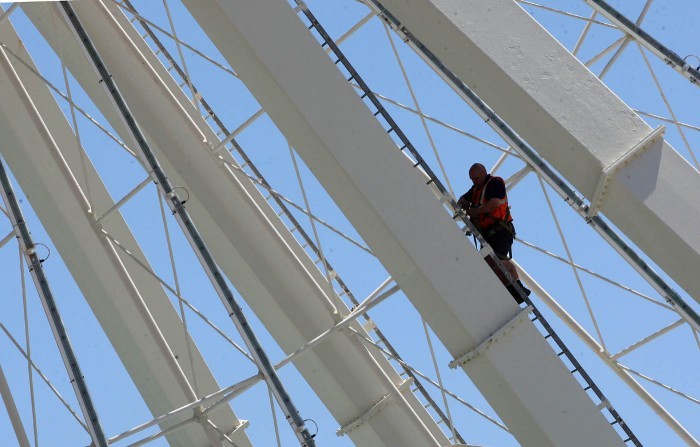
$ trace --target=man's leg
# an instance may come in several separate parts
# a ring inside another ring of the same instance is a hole
[[[506,287],[518,304],[524,301],[518,290],[512,284],[517,283],[522,289],[526,296],[530,295],[531,291],[525,287],[519,279],[519,276],[514,264],[510,260],[508,255],[511,251],[513,240],[513,235],[504,229],[491,234],[485,239],[492,248],[501,261],[509,277],[506,277],[490,258],[487,258],[487,262],[492,269]]]

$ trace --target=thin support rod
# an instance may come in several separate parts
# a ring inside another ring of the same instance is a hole
[[[586,24],[573,49],[572,50],[572,54],[576,55],[582,46],[589,32],[595,18],[598,12],[594,10],[591,14],[590,19]]]
[[[568,17],[577,19],[609,28],[615,29],[619,28],[616,25],[596,20],[592,17],[586,17],[562,10],[553,8],[532,2],[524,0],[517,0],[517,2],[526,5],[556,13],[560,15]]]
[[[7,381],[1,366],[0,367],[0,395],[2,398],[13,428],[17,440],[20,447],[31,447],[24,427],[10,389]]]
[[[148,176],[140,183],[122,198],[95,220],[99,223],[114,211],[117,210],[149,184],[152,180],[150,176]]]
[[[379,93],[372,91],[373,95],[382,100],[425,119],[446,129],[476,141],[498,151],[505,153],[509,152],[509,148],[504,148],[494,143],[488,141],[475,135],[448,123],[446,123],[429,115],[420,113],[416,110],[399,102]],[[521,159],[521,156],[517,153],[511,153],[512,157]],[[355,88],[361,90],[360,86],[354,83],[350,84]]]
[[[669,391],[690,401],[696,404],[700,404],[700,400],[694,397],[675,389],[663,383],[648,376],[626,366],[618,363],[622,369],[656,385]],[[700,445],[696,440],[696,445]]]
[[[310,216],[309,219],[316,246],[318,249],[318,255],[322,263],[327,283],[322,285],[327,285],[327,294],[322,301],[327,306],[332,318],[337,322],[343,318],[333,300],[335,294],[330,269],[329,269],[315,222]],[[311,208],[298,165],[296,154],[290,143],[288,145],[290,154],[295,173],[306,209],[312,214]]]
[[[604,350],[607,351],[603,336],[591,305],[580,277],[578,269],[575,267],[575,263],[559,221],[541,176],[538,176],[538,180],[547,203],[552,217],[555,224],[563,246],[567,256],[567,262],[571,268],[586,306],[587,310],[592,321],[600,342]]]
[[[13,229],[7,234],[9,235],[5,236],[1,241],[0,239],[0,248],[1,248],[11,240],[16,237],[16,234]]]
[[[236,171],[248,178],[257,186],[263,189],[276,199],[280,201],[288,204],[314,221],[325,227],[352,244],[373,256],[374,254],[371,249],[352,238],[310,212],[270,187],[268,183],[262,178],[251,175],[244,171],[241,167],[236,164],[223,161],[226,167]],[[285,208],[285,215],[290,218],[291,214],[286,214]],[[308,243],[310,241],[304,241]]]
[[[27,360],[31,367],[35,372],[43,381],[46,385],[76,421],[87,433],[89,433],[88,429],[84,422],[63,397],[47,377],[31,359],[27,352],[23,350],[19,343],[2,323],[0,323],[0,330],[2,330],[18,352]]]
[[[89,56],[103,83],[125,121],[128,129],[138,144],[139,152],[149,168],[150,174],[156,182],[187,238],[192,246],[233,321],[274,394],[301,445],[307,447],[315,447],[315,441],[306,428],[303,420],[275,371],[270,361],[216,263],[178,195],[173,188],[150,147],[115,82],[83,27],[69,2],[60,2],[63,9]]]
[[[675,322],[665,327],[660,330],[653,333],[641,340],[623,349],[611,357],[614,361],[621,357],[637,349],[659,337],[669,332],[679,326],[686,322],[682,319],[680,319]]]
[[[222,389],[159,416],[150,421],[135,427],[109,439],[110,445],[123,440],[150,427],[157,425],[161,425],[165,422],[175,417],[179,417],[185,412],[196,408],[197,407],[209,405],[213,401],[215,402],[201,413],[206,414],[212,408],[228,401],[239,395],[262,379],[259,374]]]
[[[675,311],[673,307],[665,303],[659,301],[638,291],[631,288],[593,271],[579,264],[573,264],[577,269],[616,287],[656,305],[670,311]],[[568,261],[564,258],[556,254],[539,247],[532,243],[516,237],[515,240],[524,245],[560,262],[568,264]]]
[[[114,243],[114,245],[133,260],[141,269],[155,279],[163,287],[181,301],[199,317],[203,321],[244,356],[254,363],[254,359],[241,347],[212,322],[200,311],[159,276],[147,265],[126,248],[123,244],[108,233],[104,231],[104,236]]]
[[[584,63],[585,66],[590,68],[594,64],[600,60],[605,56],[616,48],[625,41],[625,36],[619,38],[612,43],[597,54]]]
[[[0,183],[2,187],[1,193],[17,235],[26,260],[59,350],[86,421],[91,439],[96,446],[107,447],[107,442],[91,397],[61,317],[47,278],[43,270],[42,261],[37,254],[35,246],[17,200],[11,183],[4,167],[4,163],[0,159]]]
[[[645,52],[640,44],[638,42],[638,49],[642,56],[646,66],[649,72],[652,77],[662,99],[669,112],[676,127],[694,163],[696,169],[700,169],[700,165],[691,146],[688,141],[682,128],[680,127],[679,122],[673,109],[666,95],[656,74],[651,65]]]
[[[410,371],[412,375],[419,377],[427,382],[440,391],[443,392],[478,415],[509,434],[510,430],[503,424],[489,416],[484,412],[475,407],[451,391],[443,387],[438,383],[423,373],[419,371],[404,361],[400,356],[385,349],[372,340],[356,332],[352,332],[355,336],[363,338],[368,343],[376,350],[380,352],[388,358],[392,359],[399,363],[406,371]],[[464,441],[457,431],[457,436],[460,443],[464,444]],[[446,418],[442,414],[441,417]]]
[[[420,117],[421,123],[426,135],[426,136],[435,156],[439,167],[445,180],[447,188],[451,195],[454,195],[454,191],[434,141],[419,103],[407,73],[403,62],[399,54],[389,28],[386,22],[382,21],[382,24],[403,77],[417,112]]]
[[[620,46],[615,53],[607,63],[601,72],[598,77],[602,79],[624,51],[633,38],[630,34],[626,34],[624,39]],[[653,0],[647,0],[636,22],[637,27],[641,24],[646,16]]]

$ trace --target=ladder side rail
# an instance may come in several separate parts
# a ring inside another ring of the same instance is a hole
[[[44,309],[61,356],[83,413],[93,444],[100,447],[107,447],[108,443],[100,422],[91,396],[59,311],[58,306],[52,292],[42,264],[44,260],[40,259],[37,253],[35,244],[31,235],[16,197],[2,160],[0,160],[0,182],[2,186],[1,193],[24,255],[27,259],[28,267],[33,279]]]
[[[113,80],[69,3],[65,2],[61,4],[68,21],[72,26],[114,102],[138,144],[139,151],[150,169],[150,173],[156,182],[162,194],[167,200],[185,235],[194,248],[198,258],[227,309],[232,320],[244,339],[259,368],[302,446],[309,447],[316,446],[313,437],[305,427],[304,422],[259,342],[229,287],[181,201],[159,164]]]

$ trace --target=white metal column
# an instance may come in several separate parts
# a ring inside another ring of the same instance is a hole
[[[554,446],[623,445],[621,441],[527,318],[512,325],[508,324],[520,310],[477,253],[472,249],[419,176],[324,52],[298,19],[288,4],[281,0],[262,2],[185,0],[187,6],[268,113],[339,205],[455,358],[470,352],[505,326],[502,338],[462,366],[521,443],[530,446]]]

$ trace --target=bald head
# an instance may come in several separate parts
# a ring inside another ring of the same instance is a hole
[[[474,163],[469,170],[469,176],[473,183],[477,188],[482,186],[484,183],[487,175],[487,171],[483,164],[478,163]]]

